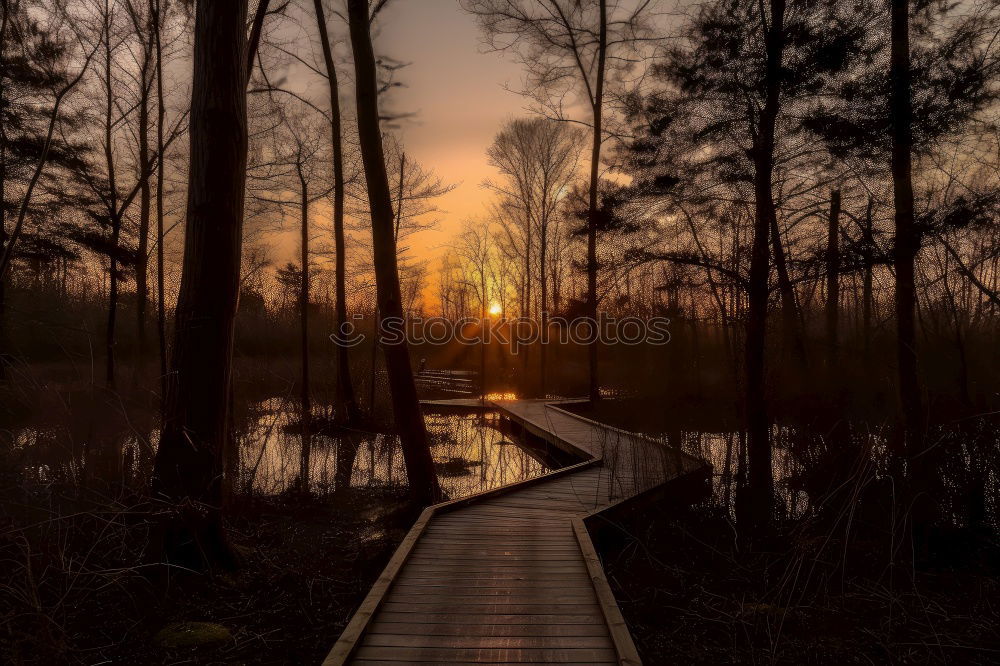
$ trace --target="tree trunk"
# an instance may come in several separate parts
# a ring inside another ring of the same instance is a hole
[[[115,386],[116,366],[115,350],[116,344],[116,330],[119,284],[119,273],[117,259],[113,253],[109,265],[109,286],[105,344],[106,348],[106,383],[110,388]],[[112,234],[111,245],[112,251],[116,252],[119,245],[121,224],[118,214],[112,214]]]
[[[0,121],[0,257],[5,256],[8,239],[6,223],[6,198],[7,154],[6,150],[7,138],[5,124]],[[6,379],[6,367],[9,362],[6,322],[6,271],[0,270],[0,380]],[[5,69],[5,52],[7,31],[9,23],[9,9],[7,0],[1,0],[0,7],[3,11],[3,15],[0,19],[0,109],[3,109],[6,90],[4,79]]]
[[[382,320],[401,325],[405,322],[401,299],[396,250],[393,231],[393,211],[379,124],[378,95],[375,60],[369,29],[368,4],[366,0],[348,0],[350,31],[356,71],[356,96],[358,131],[370,203],[378,306]],[[394,425],[400,436],[413,501],[423,503],[437,502],[441,495],[420,409],[406,340],[390,340],[382,335],[382,344],[393,403]]]
[[[151,200],[149,138],[149,127],[150,117],[149,108],[150,98],[148,80],[151,55],[147,55],[141,71],[142,89],[140,93],[138,121],[138,152],[140,187],[140,203],[138,241],[135,272],[136,288],[136,324],[138,352],[137,361],[143,361],[146,343],[146,322],[148,299],[148,245],[150,226]]]
[[[335,331],[341,331],[347,319],[346,302],[346,258],[344,226],[345,179],[344,172],[341,119],[338,78],[331,47],[322,0],[313,0],[328,79],[331,111],[331,144],[332,148],[334,185],[333,225],[335,245]],[[336,374],[335,417],[339,422],[354,423],[360,420],[360,412],[350,371],[348,347],[338,343],[335,351]]]
[[[751,261],[745,351],[745,416],[748,434],[748,501],[744,509],[750,528],[762,528],[769,524],[773,509],[772,453],[765,376],[765,350],[769,285],[769,233],[775,225],[776,211],[773,199],[773,177],[776,122],[780,107],[780,80],[784,35],[784,22],[785,0],[772,0],[770,7],[770,23],[766,38],[765,103],[761,113],[754,153],[755,221]]]
[[[862,243],[863,276],[862,289],[862,328],[864,360],[866,368],[871,372],[872,346],[873,283],[874,255],[875,246],[874,239],[873,219],[874,197],[869,196],[866,212]]]
[[[121,220],[118,209],[116,177],[112,138],[113,115],[114,107],[112,70],[111,27],[111,15],[107,0],[104,7],[105,87],[104,152],[108,180],[108,220],[111,225],[111,249],[109,265],[109,301],[105,333],[106,367],[106,382],[109,387],[113,387],[115,383],[115,351],[118,296],[118,267],[117,256],[121,227]]]
[[[589,370],[588,395],[591,402],[600,400],[600,389],[598,371],[598,344],[599,340],[597,314],[598,304],[597,283],[598,269],[596,245],[598,213],[599,166],[602,144],[603,95],[607,50],[607,0],[599,0],[600,21],[598,35],[598,57],[594,98],[592,102],[593,118],[593,133],[589,190],[587,237],[587,314],[594,328],[592,337],[588,345],[588,366]]]
[[[183,271],[176,312],[174,342],[161,437],[155,461],[153,491],[178,510],[165,527],[163,549],[166,560],[198,567],[231,567],[236,563],[224,535],[221,519],[223,480],[223,455],[228,437],[228,418],[234,326],[239,293],[242,229],[247,155],[246,76],[246,0],[217,0],[196,3],[190,131],[190,160]]]
[[[156,53],[157,99],[157,129],[156,136],[158,165],[156,175],[157,180],[156,191],[157,269],[157,329],[160,367],[161,413],[164,405],[167,386],[167,363],[165,297],[164,268],[165,264],[164,245],[164,187],[165,151],[163,127],[165,119],[165,105],[163,85],[162,48],[161,40],[162,20],[160,0],[154,0],[155,8],[155,20],[154,33]]]
[[[540,328],[541,332],[539,354],[539,397],[545,398],[547,394],[547,354],[548,318],[549,314],[548,307],[548,277],[546,272],[548,224],[544,219],[548,216],[547,205],[543,202],[542,215],[543,219],[539,231],[540,299]]]
[[[480,265],[479,269],[481,301],[480,334],[480,374],[479,379],[480,397],[481,405],[485,407],[487,390],[486,385],[486,329],[489,325],[487,320],[488,314],[488,305],[486,293],[486,280],[485,265]],[[481,419],[485,417],[485,409],[480,412]]]
[[[827,366],[829,373],[829,379],[833,382],[837,367],[839,342],[838,338],[840,287],[839,276],[841,260],[839,246],[839,239],[840,231],[839,220],[841,207],[841,190],[831,191],[831,200],[829,218],[826,257],[827,289],[825,309],[827,352]]]
[[[525,276],[521,315],[530,327],[530,319],[532,311],[531,295],[532,287],[532,219],[530,203],[527,203],[525,214],[525,249],[524,266]],[[528,396],[534,395],[534,387],[530,377],[530,367],[529,362],[531,349],[529,344],[518,348],[518,352],[522,355],[521,360],[522,364],[521,389],[523,395]]]
[[[301,260],[302,268],[300,284],[300,296],[299,300],[300,314],[301,379],[300,386],[301,455],[299,483],[301,492],[309,493],[309,474],[311,451],[311,411],[309,357],[308,312],[310,287],[309,276],[309,251],[308,218],[309,203],[307,183],[298,164],[301,198],[300,204],[301,214]]]
[[[916,344],[916,307],[915,264],[920,244],[920,238],[915,226],[914,199],[912,180],[912,112],[909,40],[909,0],[891,0],[891,92],[890,101],[892,153],[891,164],[893,186],[895,235],[894,243],[895,299],[897,334],[898,386],[905,437],[906,454],[913,466],[910,471],[919,485],[921,461],[918,457],[923,448],[922,401],[918,373],[918,360]]]
[[[781,315],[784,343],[790,349],[793,366],[790,373],[795,385],[795,390],[800,390],[804,383],[805,367],[807,360],[802,330],[800,325],[798,308],[795,291],[788,272],[786,254],[777,221],[777,215],[772,218],[770,228],[771,244],[774,255],[778,286],[781,297]]]

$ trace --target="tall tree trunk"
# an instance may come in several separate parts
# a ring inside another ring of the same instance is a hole
[[[345,184],[338,77],[333,57],[322,0],[313,0],[328,79],[331,111],[331,145],[332,149],[334,185],[333,225],[335,245],[335,330],[339,331],[347,320],[346,301],[346,257],[344,223]],[[350,370],[348,348],[342,344],[338,344],[335,351],[336,372],[335,417],[338,421],[350,423],[360,421],[360,412]]]
[[[138,240],[135,271],[136,289],[136,324],[138,351],[138,361],[143,360],[146,343],[146,329],[147,307],[149,299],[148,291],[148,267],[149,263],[148,246],[150,228],[151,196],[150,178],[149,129],[150,116],[149,109],[150,98],[148,80],[148,69],[152,57],[147,56],[141,74],[143,88],[140,94],[138,121],[138,151],[140,186],[140,202]]]
[[[486,329],[489,325],[487,320],[488,312],[488,304],[486,294],[486,280],[485,265],[480,265],[479,269],[481,301],[480,326],[480,361],[479,384],[481,405],[485,407],[486,395],[487,391],[486,384]],[[485,417],[485,409],[480,412],[481,419]]]
[[[864,224],[862,243],[863,276],[862,281],[862,323],[863,351],[866,368],[871,372],[872,348],[873,283],[874,257],[875,247],[873,221],[874,197],[869,195]]]
[[[771,244],[774,257],[779,291],[781,298],[781,318],[784,343],[790,349],[793,366],[790,373],[797,390],[802,388],[806,368],[807,358],[795,292],[787,266],[787,256],[781,236],[776,215],[771,220],[770,228]]]
[[[547,353],[548,319],[549,315],[548,306],[548,277],[546,273],[548,224],[543,218],[539,231],[540,299],[540,328],[541,332],[539,354],[539,396],[545,398],[547,394]],[[542,218],[547,217],[546,204],[543,203]]]
[[[6,214],[7,138],[5,124],[0,121],[0,257],[5,256],[8,239]],[[6,271],[0,270],[0,380],[6,379],[6,367],[9,361],[8,354],[8,345],[6,321]],[[4,108],[6,89],[4,78],[5,70],[5,55],[6,39],[9,22],[9,11],[8,0],[0,0],[0,8],[3,12],[0,22],[0,109]]]
[[[765,350],[769,285],[769,232],[775,225],[776,211],[773,199],[773,177],[776,121],[780,108],[780,80],[784,41],[785,0],[773,0],[770,4],[770,22],[766,38],[765,102],[761,113],[754,153],[755,222],[751,260],[745,352],[745,413],[748,435],[748,503],[744,509],[751,528],[764,527],[770,522],[773,506],[772,448],[765,379]]]
[[[827,291],[826,297],[825,312],[827,351],[827,365],[831,382],[836,371],[838,360],[838,348],[840,284],[839,277],[841,260],[839,246],[840,227],[839,222],[841,207],[841,190],[832,190],[828,226],[828,233],[826,255]]]
[[[112,255],[109,265],[109,278],[108,309],[106,325],[106,384],[110,387],[114,387],[116,374],[116,357],[115,359],[117,313],[119,288],[119,275],[118,264],[116,256]],[[113,252],[117,252],[120,240],[121,223],[118,214],[112,214],[112,230],[111,247]]]
[[[301,196],[300,206],[301,214],[301,262],[302,268],[300,284],[300,296],[299,300],[300,314],[301,380],[300,384],[301,430],[301,452],[299,484],[301,493],[309,493],[309,474],[311,451],[311,412],[309,358],[308,313],[310,286],[309,276],[308,195],[308,186],[301,170],[301,164],[297,164]]]
[[[109,302],[107,315],[105,343],[106,353],[106,382],[108,386],[115,386],[115,358],[116,326],[118,299],[118,260],[117,256],[121,227],[121,219],[118,209],[117,190],[112,135],[114,105],[112,72],[111,25],[111,11],[107,0],[104,5],[105,89],[104,152],[108,178],[108,220],[111,225],[111,243],[109,267]]]
[[[600,17],[597,42],[598,56],[594,97],[591,101],[593,114],[593,131],[589,191],[587,237],[587,315],[591,320],[593,336],[588,345],[588,367],[589,371],[588,396],[592,403],[600,399],[598,368],[598,305],[597,282],[598,273],[597,250],[599,167],[603,137],[602,132],[604,85],[608,44],[607,35],[607,0],[599,0]]]
[[[358,131],[366,179],[371,213],[378,308],[383,321],[388,320],[394,324],[403,324],[404,319],[393,230],[393,211],[379,123],[378,96],[375,61],[370,32],[367,0],[348,0],[350,32],[356,72],[356,96]],[[441,496],[417,395],[406,340],[387,340],[383,337],[383,350],[392,397],[395,427],[400,437],[413,501],[423,503],[436,502]]]
[[[526,211],[524,272],[525,271],[524,289],[522,303],[522,316],[529,326],[532,309],[532,242],[533,244],[531,206],[528,202]],[[531,381],[529,360],[531,355],[530,345],[517,348],[521,356],[522,367],[521,376],[521,390],[524,395],[530,396],[534,394],[534,385]]]
[[[176,518],[165,526],[163,549],[166,559],[196,566],[234,566],[234,560],[220,522],[224,472],[223,455],[228,438],[228,418],[234,326],[239,293],[242,230],[247,154],[246,75],[246,0],[217,0],[196,3],[190,131],[190,163],[183,272],[176,310],[174,342],[161,437],[154,468],[153,491],[177,508]]]
[[[918,360],[916,344],[916,311],[915,262],[921,241],[915,225],[914,198],[912,179],[912,111],[909,39],[909,0],[891,0],[891,94],[890,98],[891,130],[891,167],[893,184],[895,236],[894,243],[895,299],[897,339],[898,388],[904,427],[906,431],[905,443],[907,456],[912,464],[910,471],[917,480],[921,477],[919,455],[923,450],[922,402],[918,371]]]
[[[155,19],[154,34],[156,54],[157,118],[156,140],[157,144],[156,198],[157,280],[157,328],[160,368],[161,408],[162,413],[167,389],[166,309],[165,304],[165,293],[164,270],[165,264],[164,241],[164,173],[166,161],[164,139],[165,103],[163,85],[163,70],[161,37],[162,23],[161,0],[154,0],[155,10]]]

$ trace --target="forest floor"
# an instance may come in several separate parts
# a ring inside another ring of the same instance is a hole
[[[120,501],[104,505],[56,496],[60,490],[47,487],[48,503],[44,510],[28,497],[12,498],[9,485],[0,519],[0,567],[15,574],[0,592],[0,664],[315,664],[321,662],[406,532],[407,518],[394,510],[402,506],[399,496],[369,491],[352,491],[320,499],[271,497],[239,500],[229,512],[227,530],[243,565],[233,574],[208,576],[173,570],[168,578],[160,565],[142,565],[149,545],[149,522]]]
[[[846,446],[820,455],[795,453],[814,462],[780,483],[816,488],[809,496],[820,498],[794,519],[785,519],[767,536],[742,534],[731,510],[718,495],[692,506],[635,507],[596,526],[595,539],[614,591],[645,664],[785,663],[790,664],[951,663],[1000,664],[1000,549],[994,520],[973,529],[962,519],[913,539],[895,486],[876,464],[859,465],[859,451]],[[575,408],[592,418],[652,434],[691,428],[690,416],[641,400]],[[968,489],[950,488],[960,507]],[[734,493],[738,507],[740,494],[738,481]],[[705,423],[694,426],[712,431]],[[995,423],[985,429],[996,433]]]
[[[846,540],[798,525],[777,537],[765,547],[737,548],[732,522],[704,506],[678,512],[644,512],[644,518],[622,524],[628,533],[609,530],[599,542],[601,556],[613,589],[645,664],[736,664],[759,663],[802,664],[947,663],[996,664],[1000,655],[1000,565],[996,547],[954,533],[950,560],[918,567],[890,558],[882,544],[861,538]]]

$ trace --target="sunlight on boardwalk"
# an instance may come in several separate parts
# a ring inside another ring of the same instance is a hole
[[[702,462],[630,434],[604,427],[541,401],[496,402],[497,408],[514,423],[553,444],[593,458],[592,464],[584,463],[540,479],[517,484],[500,493],[490,493],[429,509],[418,521],[324,663],[428,663],[638,663],[636,652],[607,584],[581,518],[618,501],[705,467]]]

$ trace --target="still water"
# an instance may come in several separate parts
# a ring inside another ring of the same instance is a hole
[[[551,470],[557,463],[547,459],[546,452],[524,444],[503,431],[500,419],[494,412],[483,413],[426,414],[425,421],[434,461],[442,488],[450,498],[458,498],[537,476]],[[316,492],[329,492],[346,483],[355,488],[403,487],[406,483],[405,467],[398,440],[394,435],[359,432],[339,433],[335,436],[320,434],[313,437],[309,471],[311,488]],[[293,428],[298,416],[279,400],[273,399],[256,405],[257,415],[246,432],[240,433],[242,486],[260,494],[276,494],[293,487],[299,477],[301,437]],[[349,477],[344,470],[348,465],[350,469]]]
[[[29,483],[83,485],[95,480],[136,487],[147,484],[159,435],[155,418],[140,418],[119,412],[87,409],[52,424],[32,423],[8,424],[4,433],[9,444],[0,448],[1,465]],[[424,417],[440,484],[450,498],[462,497],[526,479],[577,461],[522,441],[505,431],[497,413],[429,413]],[[297,487],[302,443],[298,428],[299,415],[296,403],[283,398],[271,398],[249,404],[234,418],[233,429],[239,459],[229,461],[230,468],[235,467],[234,488],[244,494],[276,495]],[[310,490],[321,495],[343,487],[380,489],[406,486],[406,473],[398,437],[381,433],[339,430],[329,435],[321,430],[311,436],[312,448],[309,469]],[[313,417],[319,422],[324,418],[321,406]]]
[[[83,486],[100,482],[142,490],[148,482],[159,430],[155,414],[124,408],[120,402],[76,396],[0,424],[0,478],[31,484]],[[497,413],[459,413],[427,413],[425,420],[440,484],[450,498],[459,498],[540,475],[578,460],[507,433]],[[888,440],[885,430],[849,427],[847,436],[835,438],[827,433],[785,426],[774,428],[773,472],[780,513],[789,518],[799,518],[818,507],[830,493],[843,486],[873,486],[888,478],[886,467]],[[236,455],[228,461],[236,493],[274,496],[297,487],[302,441],[297,428],[299,407],[292,399],[273,397],[242,403],[232,420]],[[996,526],[1000,501],[1000,430],[990,421],[979,426],[936,430],[933,438],[944,452],[940,474],[949,521],[961,525],[971,520]],[[320,432],[313,436],[308,478],[311,491],[323,495],[345,487],[375,489],[400,488],[406,485],[405,467],[398,439],[391,435],[357,431]],[[714,472],[710,502],[732,513],[745,478],[746,442],[742,432],[676,431],[655,435],[667,445],[677,447],[712,464]],[[325,408],[319,405],[313,418],[322,423]]]

